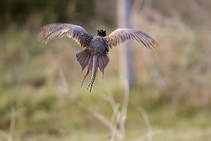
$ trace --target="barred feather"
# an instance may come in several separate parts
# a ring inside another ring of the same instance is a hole
[[[86,31],[85,29],[78,25],[68,24],[51,24],[43,27],[42,31],[38,34],[38,39],[44,41],[42,42],[48,43],[49,40],[60,38],[66,36],[70,38],[73,38],[80,46],[84,47],[88,46],[89,42],[93,39],[93,36],[89,35]]]
[[[42,42],[48,43],[48,41],[66,36],[73,39],[81,46],[85,48],[85,49],[77,52],[76,55],[77,61],[80,63],[81,67],[81,71],[83,71],[86,67],[87,69],[85,75],[82,81],[81,85],[83,85],[84,81],[88,75],[91,70],[92,72],[92,77],[87,89],[89,88],[91,93],[91,91],[96,77],[98,67],[102,73],[102,78],[104,75],[104,70],[107,65],[110,61],[108,56],[107,55],[109,48],[112,48],[112,46],[117,46],[117,45],[127,41],[128,40],[135,40],[139,42],[142,42],[146,48],[153,48],[155,49],[159,47],[158,43],[151,37],[147,34],[141,31],[130,29],[120,29],[122,28],[117,29],[107,36],[103,36],[95,38],[87,33],[85,29],[78,25],[68,24],[51,24],[43,27],[42,31],[38,34],[38,39],[44,41]],[[98,42],[100,37],[101,39],[99,40],[102,42]],[[102,39],[103,39],[104,43],[103,45]]]
[[[90,82],[87,88],[87,89],[90,88],[90,92],[91,92],[93,84],[95,80],[97,72],[98,66],[98,64],[97,55],[93,55],[93,65],[92,72],[93,70],[92,75],[92,77]]]
[[[83,71],[86,66],[88,65],[89,61],[89,60],[91,57],[91,53],[90,53],[85,50],[80,50],[82,51],[78,51],[76,54],[77,61],[80,63],[81,67],[81,71]]]
[[[112,48],[112,46],[117,46],[117,45],[122,43],[128,40],[135,40],[139,42],[142,42],[146,48],[151,48],[149,49],[153,48],[155,49],[159,47],[158,43],[151,37],[147,34],[141,31],[130,29],[124,29],[118,28],[120,29],[117,29],[110,34],[110,35],[103,37],[105,43],[108,47]]]

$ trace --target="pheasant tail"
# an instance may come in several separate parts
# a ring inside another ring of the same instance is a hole
[[[92,55],[91,53],[86,51],[87,50],[82,50],[76,53],[76,55],[77,61],[80,63],[81,67],[81,71],[83,71],[87,66],[87,70],[81,84],[82,87],[84,81],[88,74],[89,74],[90,70],[92,71],[92,77],[90,82],[88,86],[89,89],[90,87],[90,93],[92,88],[92,87],[96,77],[98,67],[102,73],[102,79],[104,75],[104,70],[107,65],[108,64],[110,60],[108,56],[103,54]]]
[[[102,79],[104,76],[104,70],[107,65],[108,64],[110,60],[108,56],[106,54],[104,55],[99,54],[97,57],[98,65],[99,68],[102,73]]]
[[[87,52],[89,51],[83,50],[81,50],[77,52],[76,55],[77,61],[80,63],[81,67],[81,71],[83,71],[85,67],[89,64],[91,59],[92,59],[92,57],[91,53]]]

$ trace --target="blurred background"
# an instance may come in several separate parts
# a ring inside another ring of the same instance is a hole
[[[0,140],[8,140],[9,136],[16,141],[44,141],[49,140],[53,141],[78,140],[83,141],[90,140],[94,141],[107,140],[110,133],[108,129],[80,104],[71,98],[77,98],[80,102],[110,119],[113,111],[109,103],[100,97],[100,95],[108,95],[121,105],[124,93],[124,89],[120,82],[119,73],[119,47],[114,47],[109,54],[110,62],[105,70],[105,80],[101,81],[101,74],[97,73],[99,79],[95,81],[92,93],[86,90],[86,85],[90,82],[88,77],[81,89],[80,84],[83,76],[74,54],[81,49],[74,41],[67,38],[58,39],[45,45],[37,41],[37,35],[43,25],[51,23],[69,23],[81,25],[92,35],[96,35],[96,29],[105,28],[108,34],[118,27],[117,8],[117,0],[14,0],[0,1],[0,6]],[[211,0],[205,0],[201,1],[197,0],[131,0],[132,9],[130,21],[133,28],[146,32],[156,40],[160,46],[159,51],[150,51],[155,66],[165,84],[165,89],[160,89],[153,76],[140,49],[141,45],[134,42],[133,51],[134,78],[130,93],[126,126],[126,140],[133,140],[138,137],[146,135],[146,127],[144,119],[138,110],[140,106],[147,112],[153,130],[162,131],[152,137],[159,141],[190,141],[194,140],[207,141],[211,139],[211,55],[211,25]]]

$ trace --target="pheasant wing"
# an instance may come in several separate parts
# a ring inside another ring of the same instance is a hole
[[[128,40],[135,40],[139,42],[142,42],[146,48],[155,48],[155,49],[159,47],[158,43],[151,37],[147,34],[141,31],[137,30],[129,29],[124,29],[121,28],[114,30],[112,33],[107,36],[106,36],[103,38],[105,43],[108,47],[112,48],[112,46],[117,46],[117,45],[122,43]]]
[[[42,30],[38,35],[38,39],[44,41],[46,43],[48,43],[49,40],[54,39],[60,38],[66,36],[75,40],[80,46],[85,47],[86,47],[93,38],[93,36],[89,35],[85,29],[78,25],[68,24],[51,24],[44,26]]]

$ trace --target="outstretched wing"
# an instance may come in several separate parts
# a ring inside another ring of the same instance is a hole
[[[85,29],[78,25],[68,24],[51,24],[44,26],[42,30],[38,35],[38,39],[44,41],[46,43],[50,40],[60,38],[66,36],[70,38],[73,38],[77,43],[83,47],[86,47],[93,38],[93,36],[89,35],[86,31]]]
[[[158,43],[151,37],[147,34],[141,31],[130,29],[124,29],[118,28],[120,29],[117,29],[107,36],[103,37],[104,41],[108,47],[112,48],[112,46],[117,46],[117,45],[122,43],[128,40],[135,40],[139,42],[142,42],[146,48],[155,48],[155,49],[159,47]]]

